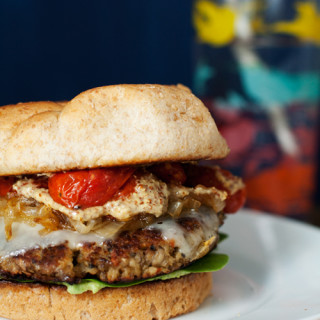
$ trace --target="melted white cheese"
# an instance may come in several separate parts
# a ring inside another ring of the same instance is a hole
[[[174,220],[169,218],[153,224],[148,227],[148,229],[159,229],[162,233],[162,237],[168,241],[173,240],[174,242],[174,246],[179,248],[180,252],[184,254],[188,258],[192,257],[199,246],[203,242],[209,239],[213,241],[218,234],[219,223],[219,219],[217,215],[209,208],[202,206],[199,211],[191,209],[187,215],[183,215],[186,217],[193,217],[197,219],[201,226],[202,230],[201,232],[187,232],[179,225]]]
[[[65,243],[67,241],[70,248],[73,249],[80,247],[87,242],[94,242],[101,245],[105,240],[113,239],[116,235],[112,232],[105,231],[105,234],[99,233],[99,234],[91,232],[87,234],[81,234],[77,232],[68,230],[61,230],[52,232],[46,235],[40,235],[38,231],[43,228],[39,225],[34,227],[21,223],[14,222],[12,226],[13,234],[11,241],[7,241],[5,237],[3,218],[0,218],[0,260],[6,257],[21,254],[33,248],[44,248],[50,246],[54,246]],[[193,257],[199,246],[207,240],[217,236],[219,224],[219,220],[216,214],[210,209],[202,206],[199,212],[192,210],[184,216],[189,217],[196,217],[202,226],[202,231],[192,232],[188,233],[174,220],[169,217],[156,222],[147,227],[150,229],[156,229],[162,231],[162,237],[166,240],[173,240],[176,247],[188,258]]]
[[[53,246],[61,244],[68,240],[69,243],[69,247],[74,249],[86,242],[91,242],[102,243],[105,239],[105,238],[94,233],[84,234],[69,230],[61,230],[55,231],[43,236],[38,233],[43,228],[40,224],[34,227],[23,223],[15,222],[12,225],[12,239],[7,242],[4,231],[4,220],[1,216],[0,221],[0,259],[10,256],[21,254],[30,249],[39,247],[44,248],[49,246]]]

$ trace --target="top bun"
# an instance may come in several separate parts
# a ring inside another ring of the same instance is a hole
[[[209,112],[200,100],[193,95],[189,89],[181,85],[174,86],[156,85],[127,85],[123,84],[96,88],[83,92],[67,103],[42,102],[22,103],[0,108],[0,175],[6,175],[49,172],[76,169],[150,163],[164,161],[180,161],[223,158],[230,152],[225,141],[221,136]]]

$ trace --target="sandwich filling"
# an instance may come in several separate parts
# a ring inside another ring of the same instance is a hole
[[[217,167],[203,167],[193,164],[163,163],[141,167],[129,167],[107,168],[2,178],[0,185],[0,276],[9,279],[30,279],[42,281],[63,281],[74,283],[89,275],[106,282],[130,281],[171,272],[189,264],[207,254],[218,242],[218,228],[223,222],[224,214],[235,212],[242,206],[245,199],[245,189],[242,180]]]

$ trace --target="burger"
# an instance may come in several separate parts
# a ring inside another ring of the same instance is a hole
[[[213,160],[225,157],[229,150],[206,107],[184,86],[144,85],[118,85],[95,88],[81,93],[69,102],[36,102],[5,106],[0,109],[0,316],[12,319],[145,319],[167,319],[196,309],[211,292],[211,272],[220,268],[227,262],[227,256],[210,253],[219,243],[219,227],[223,224],[226,214],[235,212],[244,204],[245,188],[241,179],[218,167],[205,165],[204,160]]]

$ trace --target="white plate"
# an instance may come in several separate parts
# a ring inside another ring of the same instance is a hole
[[[286,319],[291,320],[300,319],[320,319],[320,229],[304,224],[290,220],[256,212],[251,210],[244,210],[228,218],[221,230],[229,234],[229,238],[220,244],[218,251],[228,254],[230,258],[228,265],[222,270],[213,274],[214,284],[213,295],[207,299],[203,305],[196,311],[187,315],[178,317],[177,320],[210,320],[214,319],[223,320],[229,319],[254,320]]]
[[[244,210],[228,218],[221,230],[229,234],[229,238],[219,245],[219,251],[229,255],[230,261],[224,269],[213,274],[214,282],[213,295],[206,300],[199,309],[192,313],[175,318],[181,320],[224,320],[228,319],[251,320],[265,320],[278,319],[285,320],[306,319],[310,320],[320,319],[320,229],[290,220],[259,213],[251,210]]]

